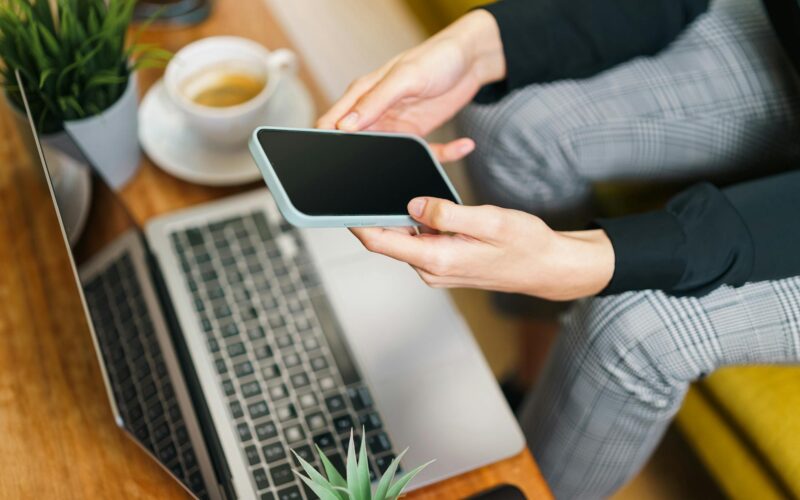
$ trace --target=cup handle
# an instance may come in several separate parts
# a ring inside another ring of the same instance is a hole
[[[288,49],[282,48],[274,50],[270,53],[267,62],[270,67],[278,71],[282,74],[296,74],[298,67],[298,62],[295,53]]]

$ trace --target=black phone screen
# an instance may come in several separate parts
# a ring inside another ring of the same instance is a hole
[[[294,207],[309,216],[366,216],[407,215],[407,203],[416,196],[430,196],[456,201],[454,195],[425,147],[416,141],[406,137],[381,136],[304,131],[262,129],[258,135],[260,144]]]

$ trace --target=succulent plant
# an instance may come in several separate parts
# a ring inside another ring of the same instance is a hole
[[[413,478],[433,461],[424,464],[407,473],[398,479],[394,480],[401,460],[407,451],[407,448],[394,459],[383,474],[374,490],[371,483],[365,439],[361,439],[360,450],[357,458],[354,443],[353,434],[351,430],[346,462],[346,478],[342,476],[332,463],[317,446],[317,450],[325,472],[325,477],[310,464],[294,453],[305,474],[295,470],[295,474],[322,500],[393,500],[398,498]]]

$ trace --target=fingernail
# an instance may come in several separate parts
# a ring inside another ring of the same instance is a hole
[[[460,155],[465,155],[471,152],[474,148],[474,143],[470,142],[465,142],[465,143],[459,146],[458,150]]]
[[[338,125],[340,129],[347,129],[351,130],[356,128],[358,123],[359,118],[359,114],[355,112],[350,112],[340,121]]]
[[[416,217],[420,217],[423,213],[427,200],[424,198],[415,198],[409,202],[408,207],[409,212],[412,216]]]

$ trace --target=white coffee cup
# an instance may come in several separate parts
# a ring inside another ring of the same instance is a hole
[[[218,145],[237,146],[244,144],[254,128],[261,124],[274,102],[273,98],[280,82],[283,78],[296,72],[297,62],[294,53],[287,49],[270,51],[254,41],[229,35],[202,39],[186,46],[176,53],[166,68],[164,79],[166,89],[171,99],[184,115],[189,126],[210,141]],[[259,94],[244,103],[226,107],[214,107],[198,104],[192,100],[192,92],[186,88],[195,78],[212,70],[222,72],[226,71],[249,74],[267,82]]]

